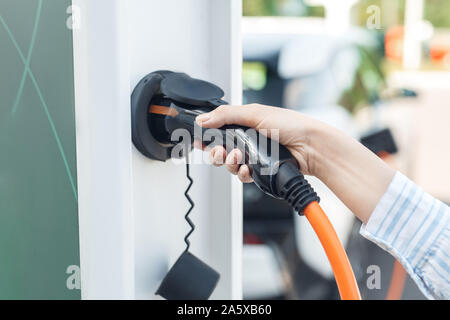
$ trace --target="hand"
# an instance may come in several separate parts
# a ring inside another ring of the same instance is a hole
[[[310,137],[317,128],[323,126],[323,124],[302,114],[292,110],[254,104],[242,106],[221,106],[209,113],[198,116],[196,120],[199,125],[206,128],[218,128],[228,124],[233,124],[245,126],[253,128],[258,131],[262,129],[268,129],[267,133],[270,139],[271,129],[279,129],[278,141],[290,151],[297,161],[303,174],[314,175],[314,151],[310,144]],[[237,175],[242,182],[252,182],[250,171],[247,165],[241,163],[243,155],[240,150],[234,149],[227,155],[225,149],[221,146],[217,146],[210,150],[210,158],[213,165],[218,166],[225,164],[228,170],[233,174]]]
[[[217,128],[227,125],[235,124],[250,127],[257,130],[268,129],[268,135],[271,129],[279,129],[279,142],[286,147],[296,159],[303,174],[314,175],[327,185],[360,220],[367,222],[376,205],[392,180],[395,171],[387,165],[383,161],[353,138],[330,126],[292,110],[254,104],[243,106],[221,106],[209,113],[198,116],[196,120],[199,125],[206,128]],[[238,149],[233,150],[227,155],[224,147],[216,146],[210,152],[210,156],[214,165],[221,165],[225,163],[230,172],[237,175],[242,182],[252,182],[249,167],[241,164],[242,154]]]

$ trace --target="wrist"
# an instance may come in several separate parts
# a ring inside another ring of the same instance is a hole
[[[329,174],[331,170],[331,164],[330,159],[336,156],[339,156],[333,148],[333,144],[328,143],[332,140],[336,138],[336,134],[340,134],[340,132],[332,132],[337,130],[330,126],[318,121],[314,121],[308,129],[306,134],[308,147],[308,164],[309,174],[315,176],[321,180]]]
[[[309,146],[310,150],[309,155],[310,174],[315,176],[329,187],[338,198],[363,222],[367,222],[376,205],[386,190],[394,175],[395,171],[374,154],[362,145],[356,140],[344,133],[326,124],[314,124],[316,127],[309,132]]]

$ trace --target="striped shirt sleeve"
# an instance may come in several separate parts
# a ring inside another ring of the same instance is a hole
[[[424,191],[401,173],[397,172],[387,190],[378,203],[367,224],[362,225],[360,232],[366,238],[374,242],[394,256],[404,267],[426,297],[430,299],[450,299],[450,208]]]

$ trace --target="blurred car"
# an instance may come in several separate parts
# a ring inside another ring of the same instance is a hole
[[[354,83],[360,61],[359,45],[374,46],[378,43],[371,35],[357,28],[341,36],[329,35],[322,20],[313,18],[243,18],[243,67],[244,103],[258,103],[294,109],[334,126],[358,139],[359,135],[356,125],[350,113],[338,103],[341,96]],[[254,184],[245,184],[244,189],[244,222],[243,281],[244,297],[248,299],[274,298],[291,299],[335,299],[339,297],[332,272],[325,254],[314,232],[306,220],[295,213],[284,203],[264,194]],[[322,199],[321,203],[348,253],[358,280],[364,282],[365,266],[372,262],[368,249],[383,257],[390,269],[393,260],[389,255],[382,253],[358,234],[360,224],[349,210],[324,184],[314,177],[307,177]]]

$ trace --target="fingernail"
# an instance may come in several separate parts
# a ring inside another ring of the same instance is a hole
[[[203,125],[201,124],[207,122],[210,118],[210,117],[209,113],[204,113],[206,114],[202,114],[196,117],[196,121],[198,125]]]
[[[213,157],[214,157],[214,162],[217,164],[222,164],[223,162],[223,157],[221,153],[216,150]]]

